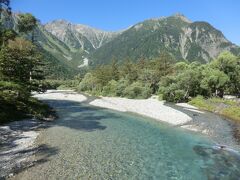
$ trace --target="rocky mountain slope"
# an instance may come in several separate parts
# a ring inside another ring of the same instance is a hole
[[[216,57],[221,52],[226,50],[235,53],[239,53],[239,47],[235,45],[225,38],[221,31],[216,29],[206,22],[192,22],[182,15],[178,14],[173,16],[147,20],[133,26],[125,31],[113,40],[93,52],[91,59],[94,64],[109,63],[113,57],[120,61],[129,58],[135,61],[141,58],[151,59],[156,58],[164,51],[169,53],[177,60],[199,61],[205,63]]]
[[[85,25],[77,24],[73,24],[64,20],[57,20],[46,24],[44,27],[46,30],[54,35],[59,39],[68,45],[68,47],[72,49],[72,50],[76,50],[80,49],[84,50],[89,53],[96,49],[100,48],[100,47],[113,39],[120,33],[116,32],[108,32],[99,30]]]

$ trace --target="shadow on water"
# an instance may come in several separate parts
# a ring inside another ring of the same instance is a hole
[[[107,128],[101,121],[111,118],[119,118],[121,117],[111,112],[103,113],[102,114],[103,109],[97,108],[89,105],[85,103],[81,103],[69,101],[60,101],[48,100],[46,102],[56,109],[59,118],[51,124],[54,125],[66,127],[73,129],[90,132],[93,131],[100,130],[104,130]]]

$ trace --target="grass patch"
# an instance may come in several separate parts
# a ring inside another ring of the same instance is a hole
[[[213,105],[209,103],[207,103],[207,101],[201,96],[197,96],[197,97],[192,99],[189,103],[190,104],[199,108],[203,110],[212,111],[210,112],[214,111],[214,107],[215,109],[214,105]]]
[[[195,106],[203,110],[205,110],[219,114],[224,116],[230,119],[240,123],[240,105],[237,101],[221,99],[222,98],[215,98],[205,99],[205,98],[201,96],[197,96],[197,97],[192,99],[189,103],[190,104]]]
[[[217,98],[216,97],[208,99],[209,102],[214,103],[221,103],[232,106],[236,106],[238,103],[236,101],[223,99],[221,98]]]
[[[224,110],[220,113],[223,115],[230,118],[231,119],[235,120],[236,121],[240,122],[240,106],[234,106],[230,107],[223,109]]]

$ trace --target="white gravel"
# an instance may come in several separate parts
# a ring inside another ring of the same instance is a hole
[[[154,97],[147,99],[143,99],[139,100],[115,97],[101,97],[100,99],[96,99],[89,103],[91,105],[123,112],[131,112],[146,116],[161,121],[169,123],[175,125],[182,125],[192,120],[192,117],[180,111],[169,106],[165,105],[164,101],[160,101]],[[71,90],[49,90],[42,94],[34,94],[34,98],[35,97],[41,100],[62,100],[79,102],[83,102],[87,100],[87,97],[81,94],[75,92]],[[200,113],[204,113],[200,111],[195,107],[184,103],[175,104],[189,111]],[[190,129],[195,129],[193,128],[185,127],[183,128]]]
[[[32,96],[40,100],[64,100],[69,101],[82,102],[87,100],[87,98],[83,95],[77,93],[71,90],[49,90],[46,92],[41,94],[37,94],[37,93]]]
[[[179,125],[184,124],[192,120],[192,118],[186,114],[182,112],[170,107],[165,105],[164,101],[160,101],[155,98],[152,98],[140,100],[123,98],[115,97],[101,97],[103,98],[93,100],[90,104],[91,105],[104,108],[112,109],[117,111],[126,112],[131,112],[146,116],[175,125]],[[66,100],[70,101],[83,102],[88,98],[83,95],[70,90],[49,90],[45,93],[41,94],[36,94],[33,96],[41,100]],[[186,108],[192,111],[199,111],[195,107],[188,105],[184,103],[178,104],[178,105]]]
[[[122,98],[112,97],[102,97],[101,99],[97,99],[89,103],[92,104],[90,105],[106,108],[115,110],[123,112],[131,112],[136,113],[156,119],[162,121],[175,125],[180,125],[188,122],[192,120],[192,118],[186,114],[170,107],[165,105],[164,101],[160,101],[155,99],[150,98],[150,99],[139,100]]]

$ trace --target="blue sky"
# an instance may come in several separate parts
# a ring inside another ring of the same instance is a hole
[[[215,27],[223,32],[226,37],[233,42],[240,45],[240,0],[66,0],[12,0],[12,7],[14,11],[23,12],[30,12],[44,23],[57,19],[64,19],[76,23],[84,24],[104,30],[112,31],[124,29],[138,22],[155,17],[168,16],[177,13],[181,13],[188,17],[191,21],[206,21],[210,23]]]

